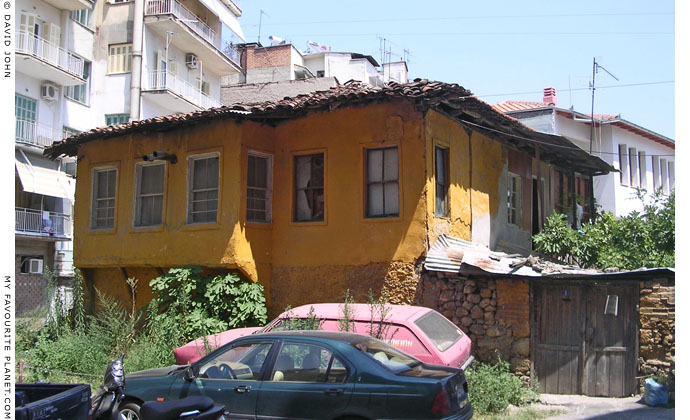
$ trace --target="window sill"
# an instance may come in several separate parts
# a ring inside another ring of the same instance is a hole
[[[221,228],[220,222],[210,222],[208,223],[193,223],[195,224],[186,223],[180,227],[180,230],[185,231],[190,231],[213,230],[217,230]]]
[[[297,221],[291,220],[289,223],[290,226],[299,227],[316,227],[327,226],[328,224],[326,220],[314,221]]]
[[[90,107],[90,105],[89,104],[78,100],[70,97],[68,96],[63,96],[67,99],[72,102],[74,102],[78,104],[86,107]]]
[[[131,74],[131,69],[130,71],[122,72],[116,72],[106,73],[106,76],[115,75],[124,75]]]
[[[152,233],[161,232],[165,230],[165,224],[159,224],[161,225],[149,226],[132,226],[130,230],[131,233]]]
[[[367,223],[371,223],[392,222],[398,222],[403,220],[402,216],[400,215],[396,215],[398,216],[375,217],[369,217],[365,216],[361,218],[361,221]]]
[[[116,232],[116,227],[112,227],[114,228],[89,228],[89,234],[102,235],[106,235],[115,234]]]
[[[253,221],[245,220],[247,227],[252,228],[264,230],[272,230],[272,221],[265,222]]]

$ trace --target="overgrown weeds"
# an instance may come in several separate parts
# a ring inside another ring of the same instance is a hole
[[[202,335],[217,333],[233,327],[265,323],[266,308],[264,304],[263,289],[257,285],[245,286],[236,274],[206,278],[200,276],[200,269],[193,268],[171,269],[169,274],[152,280],[151,284],[159,297],[138,311],[136,302],[138,282],[135,278],[127,279],[131,300],[125,309],[113,298],[95,289],[96,310],[94,314],[86,314],[85,306],[86,295],[82,276],[78,269],[71,285],[73,300],[69,309],[64,306],[64,298],[55,278],[48,276],[52,300],[44,317],[45,322],[23,321],[17,323],[17,358],[24,361],[24,382],[40,381],[89,383],[94,387],[101,383],[107,362],[125,353],[125,368],[129,372],[166,366],[174,363],[174,349]]]
[[[536,401],[539,395],[536,389],[536,383],[531,387],[526,386],[520,378],[510,372],[509,364],[499,357],[498,362],[494,364],[474,363],[466,372],[469,389],[470,402],[476,412],[482,414],[503,412],[509,405],[520,406]]]

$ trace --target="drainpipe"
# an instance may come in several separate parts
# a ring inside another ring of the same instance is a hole
[[[134,17],[133,28],[132,51],[131,81],[130,94],[130,122],[141,119],[140,110],[141,81],[142,77],[143,20],[144,16],[144,4],[145,0],[134,0]]]

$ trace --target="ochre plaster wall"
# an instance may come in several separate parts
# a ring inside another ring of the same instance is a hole
[[[273,126],[249,122],[237,123],[232,120],[220,120],[167,132],[138,134],[91,142],[81,146],[75,210],[75,266],[86,269],[85,276],[97,287],[127,303],[131,299],[121,267],[125,267],[128,276],[139,278],[138,304],[143,305],[152,298],[147,282],[173,266],[197,265],[209,270],[239,270],[243,277],[264,285],[271,315],[279,313],[288,305],[342,300],[348,288],[358,301],[364,301],[370,287],[377,296],[384,291],[392,303],[413,303],[418,292],[420,260],[441,232],[472,241],[476,228],[491,232],[498,206],[498,181],[508,155],[500,144],[476,133],[470,135],[457,123],[432,110],[424,115],[405,100],[386,103],[316,112]],[[376,219],[365,218],[365,157],[367,148],[398,146],[400,216]],[[178,155],[178,164],[167,163],[163,225],[151,228],[134,228],[135,164],[155,149]],[[188,161],[190,155],[220,152],[219,223],[196,225],[186,224]],[[293,167],[296,154],[323,153],[325,158],[325,220],[306,223],[293,222]],[[272,218],[270,223],[246,222],[246,189],[247,157],[249,150],[269,154],[273,159]],[[93,167],[114,166],[118,168],[115,228],[101,231],[89,229]],[[450,217],[434,217],[434,189],[433,150],[435,143],[449,148],[450,174]]]

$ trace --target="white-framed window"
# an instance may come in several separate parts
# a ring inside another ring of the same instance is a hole
[[[668,177],[668,168],[666,159],[660,159],[660,165],[661,171],[660,169],[661,177],[661,187],[664,194],[668,194],[669,192]]]
[[[166,165],[165,162],[156,162],[154,163],[137,163],[135,178],[136,182],[135,195],[135,207],[134,226],[138,227],[147,226],[156,226],[162,224]]]
[[[449,177],[448,161],[448,149],[440,146],[435,146],[435,215],[440,216],[447,216],[449,212],[448,203]]]
[[[248,157],[246,217],[248,221],[259,222],[271,222],[272,183],[272,157],[271,155],[253,151],[248,151]]]
[[[210,86],[209,82],[201,78],[197,78],[197,86],[200,92],[206,95],[207,96],[209,96],[210,92]]]
[[[105,167],[101,168],[94,168],[92,174],[92,196],[91,229],[109,229],[114,227],[116,194],[117,174],[117,168],[113,167]]]
[[[640,188],[648,188],[647,179],[647,159],[646,152],[642,151],[638,151],[639,159],[639,164]]]
[[[660,173],[660,166],[659,157],[653,154],[652,159],[652,169],[653,183],[653,187],[654,191],[658,190],[661,186]]]
[[[639,164],[638,166],[639,160],[638,154],[636,148],[628,148],[629,169],[630,181],[629,185],[635,187],[639,187]]]
[[[70,17],[71,19],[88,28],[92,27],[91,26],[92,9],[82,9],[80,10],[76,10],[70,11]]]
[[[65,96],[86,105],[90,104],[89,103],[89,90],[90,80],[91,66],[91,62],[87,60],[84,60],[83,75],[82,77],[86,80],[86,83],[80,85],[72,86],[66,86],[64,91]]]
[[[522,185],[522,178],[518,175],[510,173],[509,172],[508,177],[507,200],[506,198],[507,208],[507,215],[508,223],[515,225],[520,225],[521,215]]]
[[[668,170],[669,186],[669,190],[674,190],[675,188],[675,165],[673,161],[669,161],[668,164]]]
[[[126,44],[119,44],[109,45],[108,61],[107,74],[114,74],[127,73],[131,72],[132,43],[128,43]]]
[[[389,217],[395,217],[399,215],[399,177],[398,146],[393,147],[366,149],[366,216],[370,218]]]
[[[630,176],[629,171],[629,165],[628,150],[627,145],[623,144],[619,144],[618,149],[619,154],[620,174],[620,184],[625,185],[629,185]]]
[[[188,189],[187,221],[189,224],[204,223],[216,223],[218,211],[219,175],[219,153],[208,154],[192,156],[188,157],[188,172],[189,170]]]
[[[317,153],[315,154],[294,156],[294,210],[293,221],[300,222],[323,221],[325,212],[325,191],[324,187],[325,165],[325,160],[324,153]]]
[[[111,125],[115,125],[126,124],[129,120],[129,114],[125,113],[121,114],[106,114],[105,117],[105,121],[106,125],[110,126]]]

